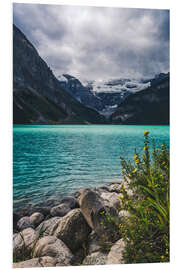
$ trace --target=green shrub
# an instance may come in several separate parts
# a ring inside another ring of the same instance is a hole
[[[169,262],[169,151],[164,143],[160,148],[156,148],[154,144],[151,155],[149,149],[149,140],[148,136],[149,132],[145,130],[144,135],[145,140],[144,143],[144,150],[142,156],[141,156],[135,151],[133,163],[129,161],[127,162],[121,157],[122,172],[125,180],[124,185],[121,190],[122,194],[121,198],[122,202],[122,209],[127,210],[131,215],[123,218],[123,222],[119,226],[123,238],[126,243],[126,247],[124,253],[124,259],[126,263],[139,263],[162,262]],[[127,192],[127,189],[132,192]]]

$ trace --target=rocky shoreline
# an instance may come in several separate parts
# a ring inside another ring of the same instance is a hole
[[[122,252],[124,248],[124,243],[119,233],[114,233],[112,226],[106,226],[106,214],[110,215],[120,220],[122,215],[127,215],[126,211],[121,211],[121,188],[124,183],[121,182],[117,183],[112,183],[107,186],[102,186],[91,189],[90,188],[80,189],[71,196],[66,196],[59,200],[58,204],[48,208],[46,207],[30,211],[30,212],[23,216],[14,214],[13,221],[13,268],[34,267],[62,266],[79,265],[92,265],[119,264],[123,264]],[[104,242],[112,244],[108,247],[104,246]]]

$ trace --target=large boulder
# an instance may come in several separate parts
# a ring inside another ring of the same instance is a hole
[[[124,243],[123,239],[121,239],[117,241],[111,248],[107,258],[107,264],[124,264],[123,253],[125,246],[125,241]]]
[[[72,209],[80,207],[79,206],[79,205],[77,201],[74,197],[70,196],[65,196],[67,197],[63,197],[60,201],[60,204],[65,204],[70,208]]]
[[[100,196],[94,191],[90,189],[85,189],[81,194],[78,199],[81,210],[88,223],[91,228],[97,230],[96,226],[97,220],[97,218],[101,212],[105,211],[105,207]]]
[[[19,231],[21,231],[27,228],[34,228],[34,225],[31,221],[29,216],[25,216],[21,218],[20,219],[17,223],[17,227]]]
[[[20,232],[13,235],[13,257],[16,259],[28,258],[32,251],[39,237],[39,233],[34,230],[35,229],[29,228],[27,228]]]
[[[68,247],[59,239],[54,236],[46,236],[38,240],[33,251],[33,257],[38,257],[49,256],[57,259],[57,262],[63,265],[70,265],[73,258],[73,255]]]
[[[34,213],[30,216],[30,222],[35,226],[33,227],[37,227],[44,219],[44,215],[42,213],[36,212]]]
[[[66,204],[63,203],[59,205],[53,207],[50,211],[51,216],[58,216],[62,217],[66,215],[70,210],[71,212],[71,208]]]
[[[35,258],[24,261],[22,261],[17,263],[13,263],[13,268],[24,268],[41,267],[53,267],[58,265],[58,262],[56,258],[53,258],[48,256],[44,256],[44,257]]]
[[[95,252],[85,257],[85,258],[82,263],[82,265],[105,265],[107,261],[107,253],[105,253],[98,251],[99,252]]]
[[[80,248],[85,241],[86,241],[88,236],[91,231],[91,229],[87,223],[80,209],[77,208],[70,211],[66,216],[62,217],[54,234],[55,235],[65,243],[73,252]]]
[[[117,210],[112,206],[105,202],[97,193],[92,190],[88,189],[87,189],[80,195],[79,200],[80,208],[82,212],[90,227],[96,232],[98,236],[106,235],[106,238],[112,241],[115,241],[115,239],[112,239],[114,234],[112,230],[112,225],[111,223],[107,224],[108,219],[107,216],[115,219],[119,217],[118,214]]]
[[[53,234],[57,227],[59,222],[61,219],[61,217],[53,217],[49,219],[42,222],[36,229],[36,230],[42,237],[44,236],[53,235]]]
[[[121,206],[121,202],[119,196],[118,197],[117,193],[113,192],[114,193],[108,192],[103,192],[102,194],[101,192],[101,196],[100,194],[101,198],[106,202],[104,203],[112,207],[113,207],[118,210],[119,210]]]

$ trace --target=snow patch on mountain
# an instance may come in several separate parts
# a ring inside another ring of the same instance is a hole
[[[142,82],[141,80],[131,79],[113,79],[111,80],[106,80],[88,81],[84,82],[84,86],[88,86],[89,87],[91,86],[92,91],[95,93],[119,93],[127,91],[134,93],[150,87],[151,83],[149,82]]]

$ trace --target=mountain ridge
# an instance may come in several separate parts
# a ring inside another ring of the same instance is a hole
[[[83,104],[79,103],[74,97],[61,88],[57,79],[46,63],[39,55],[36,49],[21,31],[13,24],[13,123],[16,124],[20,123],[27,124],[45,123],[49,124],[56,123],[102,123],[104,119],[99,113],[90,108],[86,108]]]

